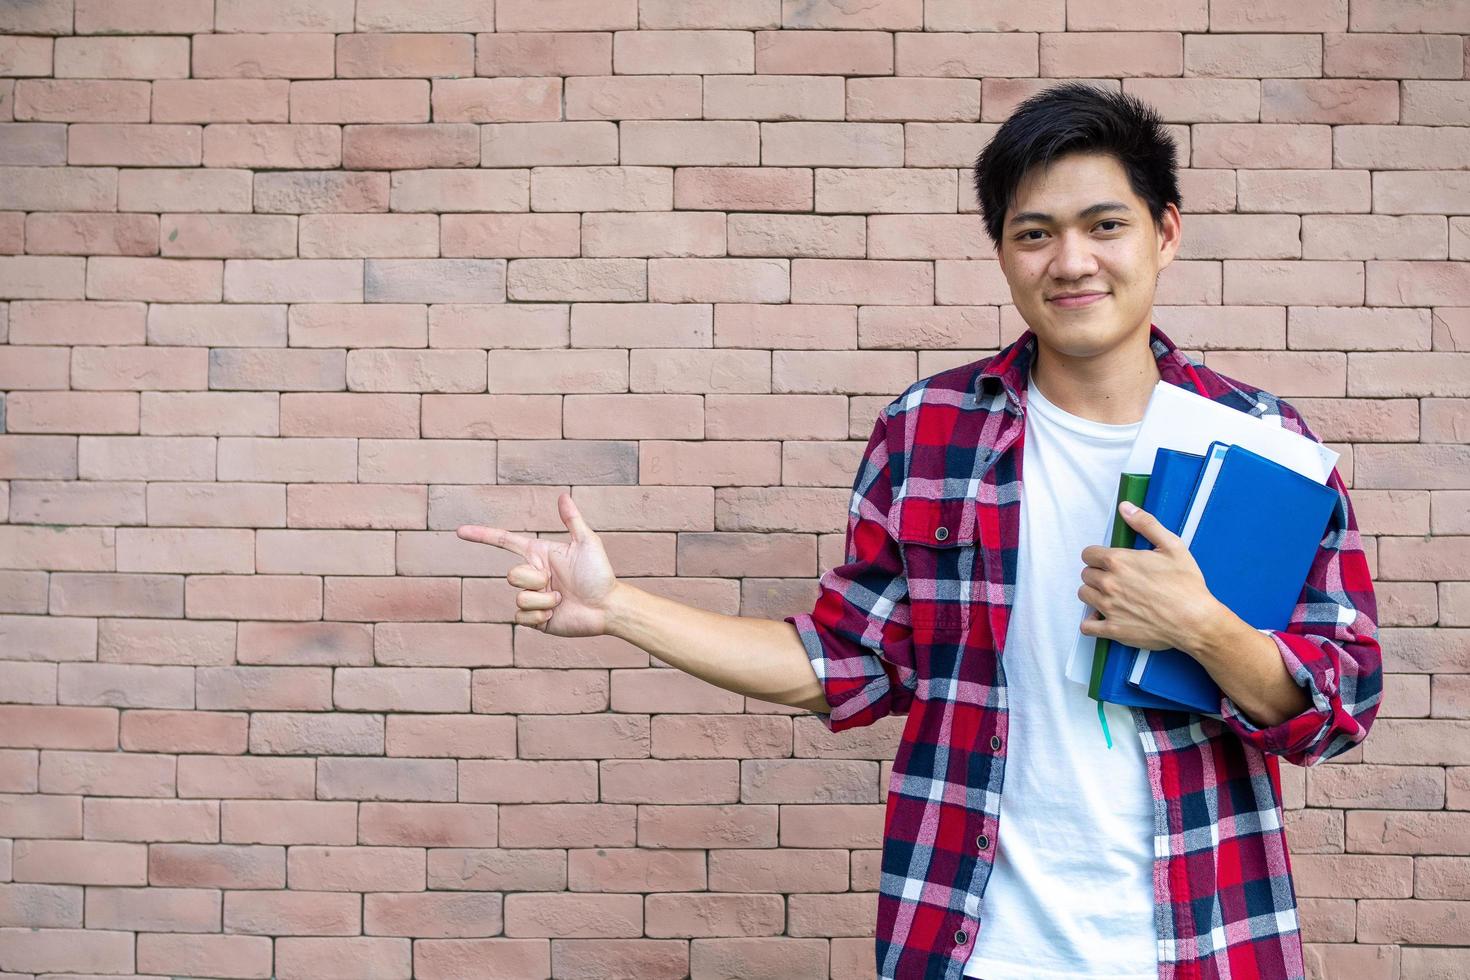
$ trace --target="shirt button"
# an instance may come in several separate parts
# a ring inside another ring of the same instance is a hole
[[[999,750],[1001,746],[1002,742],[999,736],[993,735],[990,740],[990,746],[992,750]]]
[[[947,527],[941,526],[935,530],[934,534],[935,540],[942,541],[946,540],[949,534]]]
[[[962,945],[967,941],[967,933],[963,930],[958,930],[955,934],[955,942]]]
[[[976,844],[979,850],[986,850],[989,845],[989,840],[987,836],[983,834],[979,834],[976,839]]]

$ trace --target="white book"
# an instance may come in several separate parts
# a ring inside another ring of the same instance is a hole
[[[1250,415],[1160,379],[1151,394],[1142,423],[1122,472],[1151,475],[1157,449],[1164,448],[1204,455],[1214,440],[1239,445],[1325,485],[1340,454],[1313,440],[1282,427],[1278,417],[1263,418]],[[1067,678],[1089,688],[1093,659],[1098,638],[1081,633],[1080,623],[1094,612],[1088,605],[1079,621],[1078,636],[1066,667]],[[1114,510],[1097,541],[1102,545],[1111,540],[1115,521],[1123,519]],[[1135,660],[1137,665],[1146,661],[1146,652]]]

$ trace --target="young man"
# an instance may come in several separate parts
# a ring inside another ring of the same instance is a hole
[[[515,622],[566,637],[612,633],[721,688],[818,712],[833,732],[907,714],[887,798],[875,951],[879,977],[1005,980],[1297,980],[1305,976],[1295,893],[1282,824],[1279,760],[1313,766],[1360,743],[1378,711],[1382,686],[1375,599],[1349,496],[1336,470],[1329,479],[1339,498],[1287,629],[1255,630],[1214,599],[1183,542],[1142,510],[1122,517],[1157,546],[1151,552],[1100,547],[1120,473],[1152,389],[1160,379],[1317,439],[1287,402],[1188,360],[1150,320],[1158,273],[1177,255],[1181,226],[1173,144],[1154,112],[1138,100],[1075,83],[1057,86],[1022,103],[980,155],[974,174],[984,222],[1027,332],[996,354],[918,381],[880,412],[855,481],[848,517],[845,563],[824,573],[814,611],[775,622],[703,612],[620,583],[568,495],[558,501],[571,540],[561,544],[487,527],[461,526],[459,536],[516,551],[527,559],[506,576],[520,590]],[[1107,743],[1086,690],[1063,675],[1087,604],[1097,609],[1080,631],[1150,649],[1176,647],[1198,658],[1223,689],[1219,716],[1106,705],[1116,737]]]

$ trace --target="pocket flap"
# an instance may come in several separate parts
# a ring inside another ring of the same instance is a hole
[[[889,528],[896,540],[908,544],[915,544],[938,548],[951,548],[975,544],[979,534],[975,499],[971,497],[927,498],[910,496],[901,499],[892,510],[893,526]]]

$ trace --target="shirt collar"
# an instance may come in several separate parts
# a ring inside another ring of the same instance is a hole
[[[974,388],[978,400],[983,401],[986,385],[999,384],[1017,407],[1022,403],[1021,390],[1026,384],[1037,345],[1035,332],[1028,329],[1011,344],[986,361],[978,373]],[[1156,325],[1150,323],[1150,344],[1162,380],[1200,394],[1206,393],[1198,390],[1190,361]]]

